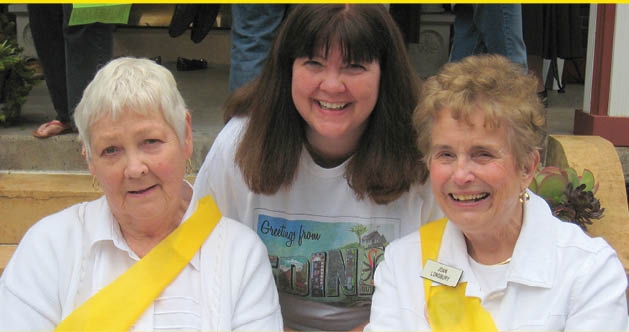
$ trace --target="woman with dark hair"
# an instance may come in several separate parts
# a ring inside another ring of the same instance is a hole
[[[215,141],[196,179],[195,194],[213,196],[223,214],[238,220],[253,228],[266,244],[278,287],[285,323],[289,328],[313,330],[348,330],[368,322],[373,273],[389,241],[416,230],[420,223],[442,215],[426,186],[427,171],[415,142],[417,136],[412,126],[412,111],[418,101],[419,82],[410,64],[400,31],[383,5],[301,5],[294,7],[278,32],[259,78],[235,92],[228,99],[225,106],[227,124]]]

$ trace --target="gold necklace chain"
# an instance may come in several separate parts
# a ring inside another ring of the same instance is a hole
[[[512,259],[512,257],[510,257],[505,260],[501,262],[494,264],[492,265],[504,265],[510,263]]]

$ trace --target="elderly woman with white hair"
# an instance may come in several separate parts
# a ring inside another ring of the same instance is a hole
[[[112,61],[100,70],[87,88],[74,114],[89,169],[104,191],[104,196],[94,201],[81,203],[42,219],[26,233],[0,280],[0,330],[156,330],[160,329],[211,330],[283,330],[277,294],[265,247],[253,232],[239,223],[221,216],[210,196],[192,202],[193,189],[185,179],[186,163],[192,153],[191,119],[170,71],[146,59],[120,58]]]

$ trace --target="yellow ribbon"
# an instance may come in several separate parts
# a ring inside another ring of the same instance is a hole
[[[490,314],[482,306],[479,298],[465,296],[466,283],[460,283],[455,287],[441,285],[433,286],[431,280],[425,279],[423,281],[428,320],[432,331],[481,331],[486,332],[498,331]],[[436,261],[437,259],[443,235],[447,221],[446,217],[427,224],[420,228],[420,237],[422,252],[422,266],[425,266],[428,259]]]
[[[221,214],[210,195],[200,199],[196,211],[183,223],[155,247],[145,256],[115,280],[90,298],[67,317],[58,325],[55,331],[126,331],[132,326],[153,301],[177,276],[189,262],[210,234],[221,218]]]

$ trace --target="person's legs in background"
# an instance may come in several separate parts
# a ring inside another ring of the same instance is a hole
[[[72,119],[74,109],[81,99],[84,90],[93,78],[96,72],[110,60],[113,58],[113,33],[116,25],[108,24],[94,23],[90,24],[73,26],[68,26],[69,20],[73,5],[67,4],[63,5],[64,19],[63,32],[65,43],[67,90],[68,116]]]
[[[45,81],[54,107],[57,114],[56,119],[64,124],[71,124],[72,120],[69,116],[68,108],[67,89],[65,67],[65,49],[63,35],[63,16],[62,5],[58,4],[28,4],[29,23],[34,44],[45,77]],[[62,129],[57,125],[46,129],[53,132]],[[40,128],[38,131],[44,130],[44,128]]]
[[[231,5],[232,13],[232,25],[231,29],[232,43],[230,62],[229,91],[233,91],[256,77],[260,72],[277,29],[283,20],[288,5],[236,4]]]
[[[484,51],[483,41],[479,31],[474,24],[474,12],[473,5],[467,4],[456,4],[453,9],[455,16],[455,20],[453,24],[453,38],[449,61],[454,62],[471,55],[481,53]]]
[[[92,79],[98,69],[113,57],[113,32],[116,26],[98,23],[68,27],[72,5],[48,4],[34,4],[28,6],[29,18],[32,36],[39,60],[43,70],[47,87],[57,115],[55,120],[41,125],[33,134],[39,138],[45,138],[72,131],[74,109],[80,100],[84,89]]]
[[[526,49],[522,34],[522,19],[521,8],[519,4],[500,5],[488,4],[475,5],[459,4],[454,7],[455,18],[453,43],[449,61],[457,61],[467,56],[484,53],[500,54],[506,56],[514,62],[520,64],[526,68],[527,64]]]
[[[485,48],[486,53],[499,54],[504,55],[512,61],[521,65],[527,69],[527,58],[526,47],[523,39],[521,4],[483,4],[481,5],[474,5],[474,23],[481,35]]]

